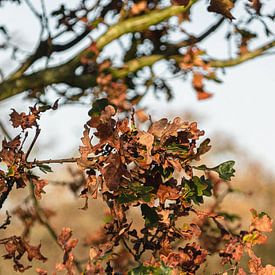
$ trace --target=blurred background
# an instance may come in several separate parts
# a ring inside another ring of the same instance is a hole
[[[266,212],[274,219],[275,215],[275,204],[273,203],[275,194],[275,122],[275,54],[258,58],[233,68],[227,69],[221,79],[225,82],[219,85],[211,83],[207,84],[207,89],[215,95],[208,100],[198,101],[188,79],[184,82],[178,79],[171,78],[169,82],[174,92],[174,98],[169,102],[163,97],[156,98],[152,93],[147,95],[141,104],[154,120],[166,117],[180,116],[187,120],[193,120],[198,122],[199,128],[205,130],[206,136],[211,139],[212,149],[205,158],[205,163],[209,163],[210,167],[229,159],[236,160],[236,176],[233,180],[232,186],[239,191],[228,195],[224,201],[222,208],[242,217],[244,229],[249,223],[250,218],[249,209],[253,208]],[[87,211],[78,210],[83,206],[83,201],[71,193],[68,187],[65,192],[63,187],[55,184],[56,181],[60,182],[72,179],[68,166],[53,165],[54,173],[48,176],[50,183],[45,189],[47,194],[41,203],[59,213],[50,220],[58,232],[65,225],[72,228],[75,236],[79,238],[82,244],[85,240],[84,234],[93,234],[104,221],[103,217],[104,207],[97,201],[91,202]],[[42,131],[38,142],[32,155],[38,159],[57,158],[65,158],[77,155],[84,124],[88,119],[88,111],[90,107],[88,101],[78,104],[63,106],[56,111],[47,113],[43,115],[40,123]],[[24,51],[29,52],[36,46],[39,36],[39,25],[35,17],[26,4],[19,5],[7,3],[0,10],[0,25],[6,25],[12,38],[12,43],[19,45]],[[9,126],[9,115],[12,107],[18,111],[27,111],[28,107],[32,102],[24,99],[24,95],[20,95],[13,98],[0,102],[0,120],[12,137],[17,132]],[[201,48],[207,49],[208,53],[222,58],[228,55],[228,47],[224,41],[225,29],[221,28],[218,32],[202,43]],[[52,242],[46,231],[39,225],[35,226],[38,233],[30,235],[34,243],[48,244],[41,250],[52,254],[47,256],[55,260],[61,257],[56,245]],[[194,12],[194,18],[201,18],[190,23],[190,32],[197,32],[207,25],[213,15],[208,13],[203,7],[207,2],[202,2]],[[259,249],[265,263],[275,264],[275,233],[272,233],[268,243]],[[6,75],[17,67],[18,63],[11,58],[11,52],[0,50],[0,67],[3,75]],[[26,194],[20,190],[15,190],[5,208],[11,210],[23,201]],[[1,237],[22,233],[22,223],[17,219],[12,219],[12,225],[8,229],[0,232]],[[80,46],[74,47],[71,52],[61,55],[54,56],[54,62],[64,61],[73,52],[77,52],[90,41],[86,41]],[[0,274],[13,274],[11,263],[0,258]],[[46,1],[48,14],[59,7],[63,1]],[[153,69],[160,74],[165,74],[165,68],[160,64]],[[79,1],[67,0],[66,5],[74,7]],[[112,50],[120,54],[119,45],[113,44]],[[50,270],[54,263],[51,259],[45,266]],[[78,253],[87,253],[88,249],[80,247]],[[33,0],[33,5],[39,10],[39,3]],[[237,6],[233,14],[237,17],[239,11]],[[49,96],[54,102],[54,93],[49,92]],[[259,38],[253,46],[262,43]],[[4,215],[0,212],[0,219],[4,220]],[[59,200],[51,199],[57,195]],[[268,5],[275,7],[275,2]],[[4,134],[0,131],[1,140]],[[33,270],[25,273],[32,274]],[[107,48],[105,54],[111,50]],[[43,268],[43,263],[38,265]],[[51,26],[54,29],[54,21]],[[0,254],[4,253],[1,249]]]

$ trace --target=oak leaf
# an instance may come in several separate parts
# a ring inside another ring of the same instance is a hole
[[[151,154],[153,147],[154,140],[154,136],[148,132],[142,131],[138,133],[137,138],[138,139],[138,143],[146,147],[146,164],[150,164],[152,162],[152,158]]]
[[[211,0],[210,3],[210,5],[208,7],[208,11],[217,13],[222,15],[227,18],[231,20],[236,18],[231,14],[230,10],[234,7],[234,3],[230,0]]]
[[[169,186],[161,184],[158,189],[157,194],[157,195],[159,199],[162,204],[168,199],[169,200],[175,200],[179,198],[180,197],[179,190],[178,190],[174,187]]]
[[[261,232],[271,232],[272,230],[272,225],[273,221],[267,214],[263,212],[259,214],[253,209],[251,209],[252,217],[252,222],[250,226],[250,231],[254,230],[255,229]]]

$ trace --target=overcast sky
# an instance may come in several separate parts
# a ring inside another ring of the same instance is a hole
[[[146,104],[155,119],[160,118],[166,113],[180,115],[190,111],[198,115],[199,126],[206,131],[206,135],[212,137],[217,132],[223,133],[231,138],[252,158],[257,159],[273,172],[275,165],[275,54],[263,57],[226,70],[226,75],[222,75],[223,85],[207,84],[207,90],[214,93],[214,97],[205,101],[197,101],[195,94],[188,81],[184,83],[178,80],[173,80],[169,83],[173,86],[175,96],[174,100],[168,103],[164,100],[158,100],[151,95],[146,98]],[[68,106],[44,116],[41,123],[42,133],[39,144],[50,147],[50,150],[43,149],[38,156],[45,157],[69,157],[73,148],[77,148],[84,124],[88,117],[87,113],[88,107],[78,106]],[[27,50],[34,48],[39,34],[39,27],[37,20],[25,5],[20,6],[5,4],[5,7],[0,9],[0,25],[6,24],[14,41]],[[212,36],[203,43],[202,47],[207,48],[209,53],[223,58],[226,45],[222,42],[224,33],[221,29],[220,34]],[[0,104],[0,120],[6,121],[10,108],[16,108],[22,111],[26,110],[28,104],[22,101],[22,95],[5,101]],[[213,14],[209,15],[198,8],[195,12],[200,20],[193,25],[191,31],[198,32],[210,23]],[[0,68],[5,72],[11,71],[16,65],[5,51],[0,51]],[[47,1],[49,11],[64,1]],[[67,0],[65,4],[73,5],[79,1]],[[156,70],[163,74],[161,65]],[[60,61],[65,57],[58,56]]]

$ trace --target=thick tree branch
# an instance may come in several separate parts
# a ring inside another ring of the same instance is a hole
[[[81,55],[82,56],[89,52],[89,49],[85,49],[70,61],[64,64],[37,72],[30,75],[23,76],[22,74],[35,60],[30,59],[26,65],[21,68],[19,74],[16,75],[16,80],[14,76],[10,79],[5,81],[0,84],[0,101],[30,89],[39,89],[55,83],[66,83],[73,86],[75,83],[79,83],[74,73],[75,68],[80,64]],[[186,6],[174,6],[166,8],[162,10],[153,11],[148,14],[128,19],[118,23],[110,27],[105,34],[104,34],[98,39],[97,44],[98,49],[101,49],[112,41],[127,33],[141,31],[145,30],[152,25],[154,25],[166,20],[172,16],[176,15],[189,9],[197,0],[193,0]],[[90,87],[95,82],[90,79]],[[22,75],[21,78],[17,76]],[[85,77],[86,81],[87,77]]]
[[[226,60],[210,60],[210,65],[213,67],[222,68],[235,66],[255,58],[265,55],[269,49],[275,47],[275,40],[261,46],[254,50],[242,55],[235,58],[230,59]]]
[[[90,32],[90,30],[86,29],[79,35],[70,41],[66,43],[62,44],[52,44],[52,42],[50,39],[41,41],[34,54],[28,57],[23,63],[8,79],[9,80],[13,80],[18,78],[21,77],[28,68],[37,61],[43,57],[48,56],[55,52],[62,52],[67,50],[74,46],[87,36]]]
[[[168,19],[173,16],[186,11],[191,8],[194,3],[199,0],[191,0],[187,6],[173,6],[160,10],[155,10],[148,13],[144,15],[138,16],[119,22],[111,27],[96,41],[96,45],[99,50],[103,49],[107,45],[113,41],[117,39],[123,35],[128,33],[141,32],[149,28],[150,26],[155,25]],[[91,50],[85,49],[69,62],[75,64],[79,64],[80,60],[82,56],[87,54]]]
[[[17,79],[12,81],[6,81],[0,84],[0,101],[30,89],[39,89],[55,83],[64,83],[74,87],[86,88],[93,87],[96,83],[95,75],[88,75],[76,76],[73,71],[74,67],[72,63],[65,65],[61,65],[57,67],[46,69]],[[179,63],[182,59],[182,55],[176,55],[168,56],[164,55],[153,55],[149,56],[146,56],[135,59],[128,62],[121,68],[115,68],[109,69],[115,78],[122,78],[143,68],[143,67],[150,66],[161,60],[168,59],[173,59]],[[214,60],[216,59],[209,60],[209,66],[217,68],[222,68],[235,66],[250,60],[261,56],[267,53],[268,50],[275,46],[275,40],[261,46],[254,50],[233,59],[223,60]]]

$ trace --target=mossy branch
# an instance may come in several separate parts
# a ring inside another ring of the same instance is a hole
[[[73,86],[77,86],[83,88],[87,87],[86,83],[89,83],[90,88],[95,82],[94,77],[84,76],[79,77],[75,75],[74,71],[80,63],[81,56],[90,50],[86,49],[64,64],[54,67],[42,70],[29,75],[22,75],[23,72],[33,63],[28,60],[26,66],[23,64],[18,73],[13,74],[10,79],[3,81],[0,85],[0,101],[21,93],[27,90],[43,88],[49,85],[57,83],[65,83]],[[187,6],[173,6],[160,10],[153,11],[148,14],[124,20],[112,26],[98,39],[97,44],[98,49],[101,49],[108,44],[121,36],[130,32],[136,32],[145,30],[151,26],[164,21],[171,17],[189,9],[197,0],[191,0]],[[140,66],[147,65],[143,63],[138,66],[135,66],[137,70]],[[80,82],[84,80],[83,84]],[[135,62],[130,63],[134,64]]]

